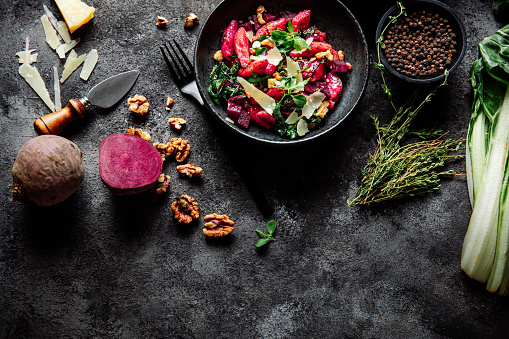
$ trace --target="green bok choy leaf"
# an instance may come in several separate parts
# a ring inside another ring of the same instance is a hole
[[[509,267],[509,148],[509,24],[481,41],[479,45],[479,58],[471,66],[471,83],[474,90],[474,99],[467,141],[467,178],[470,201],[473,209],[468,229],[463,244],[461,259],[461,267],[470,277],[481,282],[487,282],[487,289],[491,292],[508,295]]]

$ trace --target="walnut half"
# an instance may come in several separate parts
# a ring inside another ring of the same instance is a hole
[[[200,20],[199,19],[194,13],[193,13],[191,13],[186,17],[184,25],[185,28],[189,28],[193,27],[195,22]]]
[[[213,237],[217,238],[225,236],[229,234],[233,231],[233,227],[234,223],[227,215],[219,215],[215,213],[204,216],[205,226],[202,230],[205,235],[209,237]]]
[[[151,141],[151,137],[149,133],[145,132],[140,129],[139,128],[135,129],[131,127],[128,127],[128,134],[132,135],[137,136],[147,141]]]
[[[182,118],[180,118],[172,117],[171,119],[170,117],[168,121],[171,127],[179,131],[186,122],[186,120]]]
[[[199,217],[198,204],[194,199],[187,195],[181,195],[178,199],[171,204],[171,208],[174,213],[174,217],[179,223],[183,223],[188,224]]]
[[[192,177],[196,177],[200,176],[203,170],[201,167],[196,166],[189,164],[185,164],[181,165],[178,165],[176,168],[179,173],[182,174],[186,175],[191,178]]]

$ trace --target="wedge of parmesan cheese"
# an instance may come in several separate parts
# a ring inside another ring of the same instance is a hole
[[[19,68],[19,74],[21,75],[44,102],[52,112],[55,111],[55,107],[53,102],[52,102],[47,89],[43,80],[39,72],[35,66],[32,66],[27,63],[23,63]]]
[[[86,57],[86,53],[78,57],[77,53],[73,50],[72,49],[64,65],[64,69],[60,81],[62,83],[81,65],[84,61]]]
[[[80,0],[55,0],[56,3],[66,22],[71,34],[84,24],[88,22],[92,19],[95,8],[87,5]]]
[[[267,52],[267,59],[270,64],[275,65],[277,66],[279,63],[283,58],[279,50],[275,47],[274,47]]]
[[[265,111],[272,115],[273,111],[276,107],[276,103],[274,99],[262,91],[257,88],[242,77],[237,77],[237,80],[244,89],[246,93],[252,97]]]
[[[80,78],[85,81],[87,81],[90,75],[98,61],[98,53],[96,49],[92,49],[86,56],[81,73],[80,74]]]
[[[64,42],[68,44],[71,43],[72,39],[69,32],[67,25],[64,21],[58,21],[58,32],[64,41]]]
[[[73,48],[80,42],[80,38],[76,38],[78,39],[73,40],[69,43],[62,44],[57,47],[56,50],[57,53],[61,59],[64,59],[65,58],[65,54]]]
[[[302,112],[302,116],[303,116],[309,119],[321,104],[326,97],[322,92],[315,92],[313,93],[307,97],[307,102],[303,107]]]
[[[46,38],[46,42],[48,43],[51,48],[55,50],[60,44],[59,38],[57,33],[56,31],[51,24],[47,15],[42,15],[41,20],[44,30]]]

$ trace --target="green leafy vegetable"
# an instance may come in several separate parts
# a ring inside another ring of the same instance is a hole
[[[294,49],[298,51],[302,51],[304,49],[309,49],[310,47],[302,36],[302,32],[293,32],[293,26],[291,26],[292,31],[289,33],[285,31],[276,30],[271,33],[270,39],[274,42],[281,53],[286,53]],[[289,26],[290,30],[291,23],[290,21]]]
[[[467,178],[470,200],[473,207],[469,225],[463,244],[461,260],[461,267],[470,277],[486,284],[486,289],[491,292],[507,296],[509,292],[509,259],[507,254],[509,250],[509,159],[508,154],[509,132],[509,57],[509,24],[483,40],[479,43],[479,59],[473,62],[470,69],[471,75],[470,81],[474,91],[471,119],[467,139]]]
[[[408,136],[415,135],[422,137],[426,135],[436,136],[438,131],[423,132],[425,131],[414,132],[410,130],[410,124],[427,103],[432,99],[438,89],[447,85],[448,71],[445,72],[445,80],[418,105],[414,108],[414,103],[417,97],[417,91],[410,97],[406,104],[398,109],[392,100],[392,93],[386,83],[384,76],[385,68],[380,61],[380,50],[383,46],[383,34],[389,25],[395,22],[400,15],[405,15],[405,9],[402,4],[398,2],[399,14],[390,18],[389,24],[385,27],[377,44],[378,62],[373,65],[380,70],[382,77],[382,88],[386,94],[390,103],[395,110],[395,114],[389,124],[380,126],[377,116],[372,116],[377,133],[377,148],[374,154],[369,156],[367,164],[361,171],[361,183],[355,198],[347,203],[351,205],[367,205],[407,196],[422,195],[440,189],[441,176],[456,174],[451,171],[441,170],[447,159],[461,157],[461,155],[449,155],[450,152],[457,151],[462,147],[461,140],[444,140],[440,137],[429,141],[425,140],[404,145],[403,142]]]
[[[236,62],[230,69],[225,63],[222,63],[215,65],[210,75],[210,84],[208,88],[209,93],[215,101],[219,101],[221,99],[228,100],[228,98],[238,95],[241,91],[241,87],[236,79],[236,75],[235,75],[240,68],[240,62]]]
[[[275,241],[273,234],[275,233],[276,229],[276,223],[274,220],[270,220],[272,221],[267,222],[266,227],[267,233],[265,233],[257,229],[255,230],[260,237],[263,237],[257,241],[256,246],[256,247],[260,247],[266,244],[271,241]]]

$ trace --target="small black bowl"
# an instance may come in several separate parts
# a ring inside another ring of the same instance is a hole
[[[198,88],[207,108],[222,126],[236,134],[253,141],[274,145],[285,145],[307,143],[324,135],[338,126],[352,111],[360,99],[367,82],[369,61],[367,45],[362,29],[350,11],[339,0],[287,0],[267,2],[264,5],[268,12],[276,13],[283,9],[296,12],[311,9],[311,19],[310,26],[314,26],[327,33],[327,42],[345,53],[345,61],[352,63],[353,69],[341,77],[343,84],[343,90],[339,100],[320,125],[302,137],[292,140],[281,138],[276,130],[266,130],[252,123],[246,131],[226,121],[226,102],[216,102],[212,99],[207,90],[210,83],[210,76],[213,66],[217,63],[213,58],[214,53],[220,49],[223,31],[233,19],[245,21],[249,15],[255,14],[258,6],[264,3],[259,0],[224,0],[214,9],[202,26],[195,49],[194,63]]]
[[[416,11],[423,10],[430,13],[437,14],[441,17],[448,20],[448,22],[456,36],[456,52],[453,56],[452,61],[447,67],[449,74],[458,67],[465,53],[466,47],[466,34],[465,29],[461,21],[455,12],[450,7],[439,1],[433,0],[414,0],[403,2],[407,14]],[[380,54],[381,60],[385,67],[394,75],[398,78],[411,83],[420,84],[428,84],[444,80],[444,73],[442,72],[420,77],[411,77],[400,73],[391,66],[386,59],[383,50]],[[399,8],[394,4],[385,14],[379,22],[376,33],[376,40],[377,42],[382,31],[390,21],[390,16],[396,16],[399,12]]]

